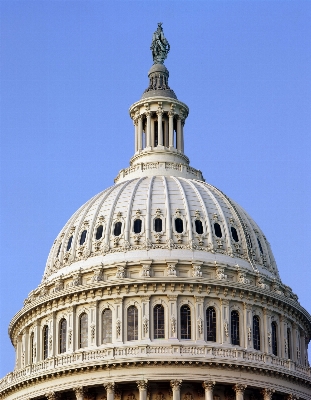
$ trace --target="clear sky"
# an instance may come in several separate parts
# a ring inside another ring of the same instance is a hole
[[[40,283],[49,250],[58,233],[69,218],[80,206],[94,195],[111,185],[119,170],[127,166],[134,149],[133,126],[128,114],[128,107],[139,99],[148,84],[147,73],[152,64],[150,46],[152,34],[161,20],[171,48],[166,64],[170,72],[170,84],[180,100],[189,105],[190,113],[185,126],[185,151],[194,167],[202,170],[206,181],[216,186],[241,205],[256,220],[271,244],[284,283],[291,286],[305,308],[311,312],[311,166],[310,157],[311,99],[311,1],[116,1],[12,1],[0,1],[1,66],[0,73],[1,185],[0,344],[0,377],[14,368],[14,352],[7,335],[7,327],[11,318],[21,308],[28,293]]]

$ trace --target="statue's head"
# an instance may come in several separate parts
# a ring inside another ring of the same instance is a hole
[[[158,28],[157,29],[158,31],[162,31],[163,30],[162,25],[164,23],[159,22],[161,23],[158,23]]]

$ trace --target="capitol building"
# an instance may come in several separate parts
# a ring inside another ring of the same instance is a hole
[[[141,98],[130,107],[129,114],[134,124],[133,135],[135,151],[128,167],[118,173],[112,186],[99,193],[79,208],[66,223],[51,246],[41,284],[30,292],[22,308],[13,318],[9,326],[9,334],[16,353],[15,369],[0,380],[0,399],[15,400],[278,400],[311,399],[311,373],[307,352],[311,334],[311,316],[301,305],[289,286],[283,284],[268,240],[254,220],[236,203],[217,188],[205,182],[202,172],[192,167],[184,151],[184,143],[187,139],[185,124],[189,111],[187,105],[179,100],[169,84],[169,73],[164,63],[170,48],[160,23],[152,38],[151,49],[154,63],[148,73],[149,83]]]

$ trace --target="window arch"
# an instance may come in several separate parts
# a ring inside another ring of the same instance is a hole
[[[260,251],[260,253],[263,254],[263,249],[260,241],[258,237],[257,239],[258,244]]]
[[[203,225],[201,220],[195,220],[195,225],[196,233],[201,235],[201,233],[202,235],[204,231],[203,230]]]
[[[83,348],[88,346],[88,316],[85,312],[81,314],[79,318],[79,348]]]
[[[73,235],[71,235],[68,241],[67,246],[67,251],[69,251],[71,247],[73,238]]]
[[[235,242],[239,242],[239,239],[237,231],[235,227],[231,226],[231,230],[232,238],[233,238]]]
[[[103,225],[99,225],[96,230],[96,237],[95,235],[96,240],[98,240],[102,238],[103,234]]]
[[[239,313],[235,310],[231,312],[231,344],[240,346],[239,326]]]
[[[162,219],[160,218],[155,218],[154,221],[154,228],[155,232],[162,232]]]
[[[142,227],[142,220],[140,219],[135,219],[133,229],[135,234],[137,234],[141,233]]]
[[[114,228],[114,236],[120,236],[121,234],[122,224],[123,223],[119,221],[115,223]]]
[[[127,310],[127,339],[128,341],[133,340],[138,340],[138,310],[136,306],[129,306]]]
[[[30,352],[31,350],[30,358],[31,364],[35,363],[35,349],[34,336],[34,332],[32,332],[30,338]]]
[[[183,226],[183,220],[180,218],[176,218],[175,221],[175,229],[177,233],[182,233],[184,229]]]
[[[61,243],[58,248],[57,255],[56,257],[58,257],[60,253],[61,249]]]
[[[66,319],[63,318],[60,322],[59,325],[59,353],[65,353],[66,351],[66,345],[67,327],[67,323]]]
[[[287,344],[288,342],[287,347],[287,358],[290,359],[291,359],[291,332],[290,328],[287,328]]]
[[[48,358],[48,332],[49,330],[47,325],[46,324],[43,328],[43,344],[42,342],[43,348],[43,359],[46,360],[44,359]]]
[[[272,322],[271,327],[271,332],[272,348],[272,352],[276,357],[278,352],[277,343],[277,326],[276,322]]]
[[[86,239],[87,234],[87,230],[85,230],[81,233],[80,240],[80,245],[83,245]]]
[[[183,305],[180,309],[180,317],[181,335],[181,339],[191,339],[191,310],[189,306],[187,305]]]
[[[164,313],[164,309],[163,305],[159,304],[158,304],[154,306],[153,311],[154,332],[154,339],[164,339],[165,337],[165,324]]]
[[[215,342],[216,340],[216,312],[214,307],[208,307],[206,310],[206,321],[207,335],[206,340]]]
[[[218,223],[214,223],[214,225],[215,235],[220,238],[222,237],[222,232],[221,227]]]
[[[258,316],[253,316],[253,346],[255,350],[260,350],[260,320]]]
[[[108,343],[112,343],[112,310],[108,308],[102,311],[102,342],[103,344]]]

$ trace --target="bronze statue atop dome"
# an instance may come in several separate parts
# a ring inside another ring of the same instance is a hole
[[[170,50],[170,46],[166,38],[165,38],[162,26],[162,23],[158,23],[158,27],[156,31],[154,33],[152,39],[151,47],[154,64],[163,64],[165,59],[167,58],[167,54],[168,54]]]

